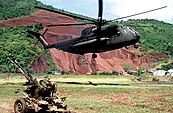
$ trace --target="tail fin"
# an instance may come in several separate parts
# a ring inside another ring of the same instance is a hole
[[[49,45],[46,41],[45,42],[44,35],[48,29],[47,29],[42,33],[44,34],[41,34],[37,32],[29,30],[28,29],[28,33],[33,34],[38,40],[39,42],[40,40],[41,44],[45,47],[43,48],[47,49]]]

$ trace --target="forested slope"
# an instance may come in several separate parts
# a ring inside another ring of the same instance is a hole
[[[35,0],[0,0],[0,20],[5,19],[16,17],[22,16],[30,14],[31,11],[32,13],[35,9],[34,10],[34,5],[41,5],[41,2],[39,2]]]
[[[41,53],[43,52],[43,48],[40,46],[38,45],[36,46],[35,47],[33,43],[36,41],[33,35],[31,35],[26,31],[31,30],[37,31],[42,28],[42,25],[38,24],[40,23],[35,23],[35,25],[31,26],[15,26],[3,28],[0,28],[0,72],[15,72],[17,71],[14,67],[10,62],[11,59],[16,59],[20,64],[22,66],[26,69],[28,69],[28,64]],[[34,0],[0,0],[0,20],[6,20],[10,18],[19,17],[25,16],[30,14],[36,10],[34,7],[34,6],[38,5],[40,6],[53,7],[45,5],[38,1]]]
[[[9,64],[11,59],[15,59],[20,62],[20,63],[23,67],[27,67],[29,62],[33,60],[33,58],[37,56],[37,55],[40,50],[41,52],[40,47],[36,46],[34,48],[32,43],[35,42],[33,36],[29,35],[27,32],[27,30],[31,29],[31,27],[24,27],[20,26],[22,27],[17,27],[1,28],[0,31],[0,66],[0,72],[7,72],[11,70],[11,71],[15,71],[14,68],[7,66],[13,66]]]

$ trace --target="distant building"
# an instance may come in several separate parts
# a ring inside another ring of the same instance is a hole
[[[173,76],[173,69],[170,69],[167,71],[167,75]]]
[[[158,70],[154,72],[153,71],[153,75],[158,76],[163,76],[167,75],[168,72],[164,70]]]
[[[52,74],[57,75],[61,75],[61,72],[56,71],[52,71]]]

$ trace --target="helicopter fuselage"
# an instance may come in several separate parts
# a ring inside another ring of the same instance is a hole
[[[64,40],[53,44],[49,44],[44,48],[54,48],[62,50],[68,52],[76,54],[80,54],[82,55],[88,53],[97,53],[111,50],[118,49],[122,47],[132,45],[138,43],[138,42],[140,38],[139,33],[127,26],[120,25],[114,24],[110,24],[112,25],[106,25],[101,27],[101,31],[98,32],[97,28],[95,27],[90,27],[83,30],[80,37]]]

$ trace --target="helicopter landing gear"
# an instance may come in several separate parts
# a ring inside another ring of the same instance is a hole
[[[94,52],[92,55],[92,58],[97,58],[97,56]]]
[[[136,43],[132,46],[136,49],[139,47],[139,43]]]

